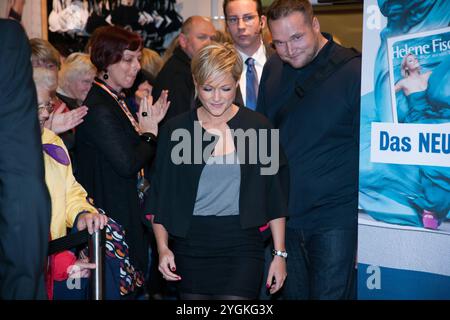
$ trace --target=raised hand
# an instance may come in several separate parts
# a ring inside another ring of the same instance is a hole
[[[157,102],[153,104],[153,99],[151,95],[149,95],[141,100],[139,111],[137,114],[141,132],[150,132],[157,136],[158,130],[158,125],[160,121],[164,118],[170,105],[170,101],[167,101],[168,94],[168,90],[163,90]]]
[[[58,134],[65,132],[77,126],[83,122],[83,118],[87,113],[88,109],[86,106],[82,106],[73,110],[66,112],[64,112],[67,106],[63,103],[57,107],[51,114],[49,118],[45,123],[44,126],[49,129]]]

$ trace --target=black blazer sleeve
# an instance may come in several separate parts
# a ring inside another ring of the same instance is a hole
[[[167,163],[167,157],[170,157],[169,142],[170,136],[169,131],[169,127],[166,123],[161,129],[159,134],[157,147],[158,149],[155,160],[152,167],[152,172],[150,186],[150,192],[148,200],[148,204],[146,212],[155,216],[155,223],[162,223],[163,219],[162,215],[160,211],[160,201],[162,201],[160,192],[162,181],[162,177],[166,174],[169,169],[165,164]],[[171,183],[169,180],[165,183]]]
[[[0,91],[2,95],[0,102],[0,266],[0,299],[46,299],[43,273],[47,252],[50,223],[50,201],[45,181],[40,131],[37,116],[36,90],[32,78],[32,69],[30,59],[31,52],[26,35],[17,21],[0,19],[0,60],[3,64],[0,68]]]

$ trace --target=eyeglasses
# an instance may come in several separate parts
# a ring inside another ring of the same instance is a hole
[[[43,112],[41,111],[46,110],[48,113],[52,113],[54,110],[54,105],[53,100],[50,100],[46,102],[38,105],[38,112]]]
[[[302,40],[303,36],[302,35],[294,34],[290,39],[286,41],[282,41],[276,40],[272,41],[272,46],[276,49],[280,50],[285,49],[287,48],[287,44],[289,43],[293,45],[298,45]]]
[[[241,19],[247,26],[252,26],[255,21],[255,19],[259,16],[257,15],[246,15],[240,18],[240,17],[233,16],[226,19],[229,25],[237,25]]]

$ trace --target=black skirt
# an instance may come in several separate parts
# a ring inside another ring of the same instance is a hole
[[[241,229],[239,216],[226,216],[222,217],[212,216],[193,216],[191,222],[190,229],[186,238],[173,238],[173,249],[177,269],[176,273],[180,275],[182,279],[178,282],[178,288],[181,293],[188,293],[210,295],[230,295],[256,299],[258,295],[262,280],[264,264],[264,249],[263,240],[258,228],[246,229]]]

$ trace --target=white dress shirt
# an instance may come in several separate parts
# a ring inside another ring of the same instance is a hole
[[[258,84],[260,82],[264,65],[267,60],[265,47],[261,41],[261,44],[257,51],[251,56],[255,61],[255,67],[257,74],[258,80]],[[241,93],[244,105],[246,101],[246,78],[247,66],[245,62],[249,56],[238,50],[239,54],[240,54],[243,61],[243,69],[239,83]]]

